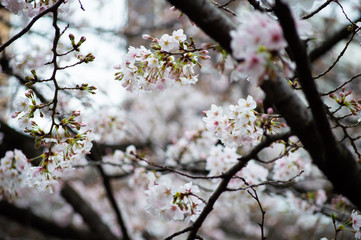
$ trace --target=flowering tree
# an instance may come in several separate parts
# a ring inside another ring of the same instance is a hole
[[[55,237],[81,239],[228,239],[314,239],[361,238],[361,216],[358,211],[361,205],[361,184],[359,142],[360,105],[356,54],[359,50],[359,19],[353,16],[357,3],[332,1],[243,1],[171,0],[153,6],[157,11],[153,27],[148,26],[147,16],[133,15],[138,9],[129,9],[130,21],[137,20],[125,31],[114,33],[128,38],[137,35],[142,44],[128,47],[108,71],[114,72],[117,92],[125,95],[119,102],[112,102],[102,82],[76,78],[76,68],[91,69],[97,58],[86,47],[88,36],[78,36],[78,31],[90,26],[80,24],[69,17],[87,9],[81,1],[42,1],[2,0],[1,5],[14,14],[21,14],[26,23],[8,40],[1,39],[1,72],[18,86],[7,111],[1,121],[0,214],[24,224],[24,214],[30,217],[32,226]],[[10,47],[25,38],[32,47],[23,51]],[[49,26],[46,33],[36,30],[34,26],[41,21]],[[32,46],[34,33],[43,37],[41,46]],[[327,17],[331,12],[337,20],[330,29]],[[164,22],[177,22],[167,30]],[[8,21],[7,26],[20,27]],[[105,33],[108,29],[93,29]],[[106,45],[117,44],[109,40]]]

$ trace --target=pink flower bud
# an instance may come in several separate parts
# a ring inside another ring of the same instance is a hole
[[[16,118],[20,113],[21,112],[16,112],[12,114],[11,117],[12,118]]]
[[[274,112],[272,108],[268,108],[267,111],[268,114],[273,114]]]
[[[25,93],[25,96],[29,98],[30,97],[31,97],[33,92],[31,91],[33,90],[29,90],[29,91]]]
[[[148,40],[152,40],[153,39],[150,35],[146,34],[143,34],[142,37],[143,39]]]
[[[72,113],[73,116],[79,116],[80,114],[80,110],[74,110]]]
[[[211,59],[211,57],[207,55],[201,55],[200,57],[201,59],[206,60]]]

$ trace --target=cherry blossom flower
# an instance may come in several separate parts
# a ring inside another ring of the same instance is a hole
[[[194,68],[199,65],[199,59],[209,59],[208,52],[203,50],[198,49],[186,42],[186,36],[183,32],[183,28],[172,32],[172,35],[167,34],[163,34],[159,40],[148,35],[143,37],[153,41],[151,47],[153,51],[146,49],[143,45],[139,48],[129,47],[128,52],[125,56],[124,61],[114,68],[121,70],[115,74],[115,79],[121,81],[123,87],[130,91],[146,91],[163,90],[171,86],[182,86],[194,84],[198,81],[198,74],[196,74]]]
[[[242,24],[235,30],[231,32],[231,38],[232,36],[231,45],[232,53],[235,58],[241,60],[242,58],[245,62],[238,64],[237,70],[249,76],[251,79],[258,80],[264,75],[267,67],[267,63],[271,60],[271,52],[276,51],[281,51],[286,45],[283,35],[282,29],[278,22],[267,15],[262,13],[257,12],[244,17],[247,18],[247,24]]]
[[[351,214],[352,224],[352,226],[354,230],[359,231],[361,227],[361,215],[358,214],[356,210],[353,210]]]
[[[187,36],[184,33],[183,29],[178,29],[180,30],[173,31],[172,36],[173,36],[175,40],[183,42],[186,41]]]
[[[311,170],[312,168],[310,160],[307,158],[301,158],[299,153],[297,152],[292,152],[294,153],[289,153],[288,155],[281,158],[276,161],[273,167],[273,178],[279,180],[284,180],[286,181],[294,177],[299,174],[303,170],[303,174],[299,176],[295,179],[295,181],[299,181],[303,179],[307,176],[311,174]]]
[[[32,180],[29,177],[29,173],[31,166],[29,162],[23,153],[19,150],[15,149],[14,151],[10,151],[6,152],[5,156],[0,160],[0,200],[5,198],[11,201],[19,197],[19,191],[23,188],[25,188],[27,183]]]
[[[17,98],[14,104],[14,106],[15,110],[19,112],[23,112],[27,110],[28,110],[29,104],[29,99],[23,96],[22,96],[18,98]]]
[[[257,118],[254,111],[256,104],[252,97],[248,95],[247,100],[242,99],[237,102],[241,105],[229,105],[229,112],[225,113],[223,108],[212,104],[211,109],[207,111],[204,111],[204,115],[203,120],[205,123],[208,130],[214,133],[214,135],[222,141],[226,146],[231,147],[237,147],[242,146],[246,148],[253,146],[261,140],[262,130],[258,127],[254,123]]]
[[[36,0],[32,1],[14,0],[4,0],[0,3],[7,9],[15,14],[22,14],[28,17],[33,17],[38,14],[49,8],[57,2],[58,1],[42,1]],[[69,1],[64,1],[64,2],[60,8],[60,13],[67,13],[71,0],[67,0]]]
[[[199,193],[199,188],[191,182],[185,184],[181,186],[175,186],[167,176],[160,176],[158,180],[154,174],[149,172],[147,176],[149,181],[148,190],[145,191],[146,197],[146,205],[145,210],[149,213],[162,218],[166,220],[183,220],[186,216],[189,221],[194,221],[198,216],[204,207],[204,203],[194,194]]]
[[[167,34],[162,35],[162,36],[159,41],[159,44],[161,48],[161,50],[168,52],[174,51],[178,49],[179,43],[176,38]]]
[[[10,11],[14,13],[15,14],[19,14],[25,7],[27,5],[25,1],[19,0],[5,0],[1,2],[2,5]]]
[[[353,229],[356,231],[355,235],[355,239],[361,239],[361,230],[360,232],[361,224],[361,215],[358,214],[356,210],[353,210],[351,214],[351,220]]]
[[[234,148],[223,147],[220,145],[216,145],[211,148],[210,153],[206,161],[206,168],[209,172],[208,176],[216,176],[220,175],[224,173],[231,168],[234,164],[238,162],[237,159],[241,156],[236,153],[236,149]]]

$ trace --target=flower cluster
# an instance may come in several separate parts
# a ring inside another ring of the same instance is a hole
[[[300,174],[301,171],[303,171],[303,174],[295,179],[295,181],[297,181],[301,180],[306,176],[308,176],[311,172],[312,165],[311,164],[310,160],[307,158],[301,158],[297,151],[292,153],[287,153],[289,154],[276,161],[273,167],[273,178],[279,180],[286,181]]]
[[[15,150],[13,151],[8,151],[4,157],[0,161],[0,201],[4,198],[11,200],[19,196],[18,190],[26,186],[29,176],[29,170],[31,165],[23,153],[19,150]]]
[[[212,104],[211,109],[204,112],[205,116],[203,120],[206,124],[206,128],[210,131],[214,133],[216,137],[220,139],[226,146],[231,147],[237,147],[242,146],[247,147],[252,146],[256,144],[260,141],[263,132],[260,128],[256,126],[255,122],[257,118],[255,110],[256,106],[256,102],[253,100],[252,96],[248,96],[247,99],[239,99],[238,105],[229,105],[229,113],[224,113],[223,108]]]
[[[57,1],[55,0],[36,0],[32,1],[26,0],[3,0],[5,1],[1,1],[1,4],[10,11],[15,14],[20,14],[20,13],[26,16],[31,17],[35,16],[54,5]],[[64,1],[65,7],[67,9],[62,9],[62,12],[66,12],[69,4],[69,1]]]
[[[211,148],[210,153],[207,159],[206,160],[206,168],[209,172],[208,176],[218,176],[224,173],[229,169],[236,163],[239,161],[237,159],[241,156],[236,153],[236,149],[235,148],[223,147],[220,145],[216,145]]]
[[[269,174],[269,170],[261,165],[254,161],[250,161],[245,168],[244,168],[235,176],[242,177],[246,182],[245,184],[242,179],[242,182],[241,187],[245,187],[249,185],[259,184],[266,181]],[[230,187],[236,188],[235,187],[240,184],[241,180],[240,180],[236,178],[230,182]],[[260,189],[264,190],[265,189],[264,185],[257,188]]]
[[[355,231],[355,239],[361,239],[361,215],[354,209],[351,213],[351,217],[349,221],[348,221],[344,224],[340,225],[338,228],[339,231],[345,229],[345,226],[352,225],[353,231],[354,233]],[[319,239],[321,240],[329,240],[325,237],[323,238]],[[332,216],[333,219],[337,217],[334,214],[333,213]]]
[[[205,160],[209,154],[209,146],[216,144],[217,140],[209,131],[189,131],[185,132],[184,136],[174,141],[173,144],[167,146],[166,154],[167,158],[166,164],[170,165],[183,164],[189,164],[193,163],[197,161]]]
[[[33,91],[30,90],[25,93],[25,97],[20,97],[14,104],[16,111],[11,117],[18,118],[20,126],[26,130],[23,131],[35,138],[35,147],[46,147],[45,152],[39,156],[42,160],[39,166],[31,168],[29,174],[33,180],[32,184],[40,190],[49,189],[51,192],[51,186],[58,178],[62,176],[64,170],[70,168],[83,159],[83,155],[89,153],[92,146],[91,141],[95,138],[89,129],[81,133],[75,133],[75,130],[79,130],[86,125],[76,119],[80,116],[80,111],[74,111],[67,117],[65,117],[56,124],[51,107],[54,103],[46,104],[38,104]],[[35,121],[37,113],[42,118],[47,117],[51,118],[52,124],[51,128],[47,132]]]
[[[109,175],[122,174],[126,173],[133,172],[137,169],[134,161],[135,159],[136,149],[134,145],[129,145],[126,149],[125,151],[119,150],[115,150],[113,154],[104,156],[102,161],[104,166],[104,171]],[[136,163],[140,165],[145,164],[145,163],[140,161]],[[141,169],[143,168],[138,167]]]
[[[92,141],[94,137],[91,131],[85,131],[87,132],[77,134],[73,136],[64,136],[59,134],[55,136],[48,138],[44,139],[44,141],[49,143],[44,146],[48,146],[48,150],[41,155],[42,159],[40,166],[36,167],[33,174],[33,178],[40,179],[40,184],[36,184],[36,187],[40,190],[46,189],[51,183],[56,181],[64,175],[65,170],[72,169],[74,165],[85,162],[84,155],[89,153],[92,147]]]
[[[198,82],[198,74],[195,74],[194,66],[200,66],[198,58],[209,59],[208,51],[201,49],[197,49],[191,38],[190,44],[185,40],[187,38],[182,29],[174,31],[172,35],[164,34],[160,39],[154,38],[148,35],[143,35],[143,38],[154,41],[151,46],[152,51],[142,46],[139,48],[129,47],[128,51],[120,65],[114,68],[121,70],[115,74],[115,79],[121,81],[123,87],[130,91],[143,91],[162,90],[167,88],[176,84],[181,85],[189,85]]]
[[[162,217],[166,220],[182,220],[186,219],[189,221],[195,221],[201,212],[205,204],[196,194],[199,193],[199,188],[191,182],[185,184],[181,186],[175,187],[169,178],[165,176],[161,176],[157,179],[154,173],[149,173],[148,176],[149,183],[148,188],[145,192],[147,196],[146,199],[146,211],[151,214]]]
[[[219,176],[223,174],[236,164],[241,156],[237,153],[236,148],[223,147],[222,145],[216,145],[211,148],[209,157],[206,160],[206,169],[209,171],[208,176]],[[229,188],[232,189],[246,188],[247,186],[255,184],[259,184],[267,180],[269,173],[268,169],[253,161],[251,161],[240,171],[233,177],[229,184]],[[248,192],[240,191],[235,194],[238,196],[242,195],[249,199]],[[257,189],[261,191],[266,188],[263,186]],[[219,179],[215,181],[214,182],[218,181]]]
[[[356,231],[355,236],[356,239],[361,239],[361,230],[360,232],[361,224],[361,215],[358,214],[356,210],[353,210],[351,214],[351,220],[353,229]]]
[[[100,143],[109,143],[120,142],[126,138],[126,134],[129,130],[127,117],[124,111],[120,110],[112,111],[115,109],[111,109],[104,107],[95,112],[92,112],[91,115],[82,116],[87,119],[87,125],[92,126],[92,130],[95,135],[95,140]],[[112,134],[116,132],[118,134]]]
[[[333,93],[329,94],[329,97],[335,101],[340,107],[344,106],[348,108],[351,111],[352,115],[357,115],[361,110],[361,104],[360,106],[361,100],[359,99],[352,98],[351,101],[348,97],[350,94],[351,96],[349,97],[353,97],[352,90],[345,92],[345,87],[342,87],[340,92],[337,93],[337,95]]]
[[[242,24],[235,30],[231,32],[231,48],[234,57],[239,60],[244,60],[237,68],[238,71],[248,76],[252,79],[257,80],[268,73],[267,72],[271,63],[272,58],[275,54],[286,46],[286,43],[283,37],[282,29],[278,22],[267,15],[262,13],[257,12],[247,17],[247,24]]]

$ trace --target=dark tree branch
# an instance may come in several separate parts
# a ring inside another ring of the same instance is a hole
[[[320,114],[324,115],[323,108],[318,114],[315,110],[322,108],[323,104],[313,109],[314,113],[317,118],[317,125],[308,109],[297,95],[292,90],[285,80],[277,78],[269,81],[264,81],[261,86],[273,104],[285,119],[292,130],[302,142],[305,148],[311,156],[314,162],[333,184],[337,192],[349,198],[356,206],[361,207],[361,196],[356,189],[361,189],[361,179],[360,168],[352,155],[343,144],[336,142],[332,133],[329,129],[329,124],[325,116],[317,116]],[[221,44],[224,49],[230,50],[230,33],[235,27],[223,13],[203,0],[184,0],[180,1],[172,0],[167,1],[173,4],[182,11],[206,33],[208,34]],[[297,57],[296,63],[304,66],[297,66],[299,72],[305,70],[301,74],[302,78],[311,82],[309,66],[307,62],[308,57],[304,55]],[[308,85],[304,91],[312,91],[307,93],[310,97],[312,104],[321,102],[313,95],[318,93],[312,86]],[[298,34],[291,29],[292,33],[287,33],[289,39],[296,39],[292,34]],[[298,53],[293,44],[291,47],[294,53]],[[277,10],[279,14],[283,15],[283,8]],[[215,18],[223,23],[218,22],[213,25]],[[326,124],[319,129],[317,128],[321,124]],[[226,26],[222,28],[217,28],[214,26]],[[290,21],[286,18],[281,21]],[[299,49],[305,49],[302,45]],[[216,28],[217,34],[213,33]],[[296,46],[300,46],[298,42]],[[335,46],[331,44],[329,47]],[[326,148],[332,146],[331,149]]]
[[[34,139],[31,137],[20,133],[10,127],[4,122],[0,121],[0,130],[4,135],[2,143],[0,146],[0,157],[4,156],[7,151],[16,149],[20,149],[28,156],[34,157],[38,156],[43,153],[38,149],[34,149]],[[73,207],[75,211],[82,215],[84,221],[88,224],[91,229],[100,234],[99,236],[104,233],[110,236],[107,232],[111,233],[109,229],[106,231],[106,226],[102,223],[99,217],[71,187],[66,184],[61,192],[63,196]],[[122,221],[119,208],[117,206],[114,198],[112,194],[110,183],[110,177],[105,175],[106,178],[103,177],[104,184],[108,195],[109,193],[109,188],[111,196],[110,200],[114,209],[114,202],[116,206],[115,212],[117,216],[118,221]],[[125,224],[122,222],[121,226],[122,231],[126,232]],[[91,151],[94,153],[100,149],[93,147]],[[100,226],[100,230],[96,230],[96,226]],[[109,239],[114,239],[115,237],[113,238],[106,238]],[[130,239],[128,235],[128,238],[123,239]],[[0,213],[2,214],[1,208]],[[104,171],[101,172],[104,174]]]
[[[318,159],[322,158],[321,150],[320,152],[319,148],[319,144],[321,141],[317,131],[315,131],[316,127],[313,121],[311,113],[307,107],[303,103],[300,98],[295,95],[291,88],[284,79],[277,78],[272,80],[264,81],[261,87],[278,112],[286,119],[287,123],[291,128],[294,134],[298,136],[302,142],[304,146],[309,152],[312,157]]]
[[[267,239],[265,235],[264,224],[265,226],[265,216],[266,212],[262,205],[257,193],[257,191],[252,187],[251,186],[251,190],[247,190],[247,191],[250,195],[257,203],[260,209],[261,213],[261,223],[258,223],[259,227],[260,225],[261,233],[261,240],[265,240]],[[253,193],[251,191],[252,189]]]
[[[189,227],[187,228],[186,228],[180,231],[174,233],[170,236],[164,239],[166,240],[170,240],[180,235],[190,231],[192,228],[193,227]]]
[[[1,215],[13,220],[21,224],[27,225],[32,227],[48,235],[63,239],[75,239],[94,240],[99,239],[89,232],[75,229],[71,227],[61,227],[49,220],[40,217],[34,214],[31,210],[27,209],[19,208],[9,203],[4,201],[0,201],[0,211]]]
[[[251,160],[257,157],[257,155],[260,151],[269,146],[274,142],[281,140],[287,139],[289,136],[289,132],[284,134],[268,136],[260,143],[256,146],[247,154],[238,159],[240,162],[235,165],[224,174],[222,180],[215,191],[213,193],[208,200],[203,210],[197,219],[193,224],[191,228],[190,232],[186,240],[192,240],[196,238],[199,229],[206,218],[213,209],[214,205],[220,196],[223,192],[227,191],[227,186],[229,182],[235,174],[241,170]]]
[[[97,235],[97,239],[116,239],[116,238],[101,220],[97,213],[92,210],[85,202],[69,185],[65,184],[64,188],[61,191],[62,196],[73,206],[74,210],[81,214],[84,220]],[[39,14],[20,32],[0,47],[0,52],[8,46],[14,41],[24,35],[32,26],[36,21],[46,14],[52,12],[53,14],[53,27],[55,31],[52,50],[53,54],[53,58],[51,62],[54,67],[52,75],[50,79],[53,81],[56,91],[53,100],[53,111],[52,119],[53,125],[51,126],[50,133],[54,125],[55,111],[57,103],[57,95],[59,88],[55,76],[59,68],[57,62],[57,58],[59,55],[57,52],[57,46],[61,33],[57,23],[58,15],[57,9],[65,0],[60,0],[48,9]],[[130,239],[126,229],[112,191],[109,177],[104,172],[102,166],[97,166],[97,167],[101,174],[108,197],[115,212],[123,234],[123,238],[126,240]],[[2,60],[2,65],[4,65],[8,74],[14,75],[5,57]],[[41,97],[42,102],[46,101],[40,93],[36,93]],[[22,78],[18,77],[19,80],[23,83]]]
[[[195,23],[205,32],[222,46],[226,51],[231,52],[230,44],[231,38],[229,32],[235,28],[233,24],[230,19],[223,14],[221,10],[217,8],[213,5],[207,0],[195,0],[193,1],[189,0],[183,1],[185,0],[167,0],[178,9],[189,16],[191,20]]]
[[[65,183],[61,191],[61,194],[68,203],[73,207],[74,211],[79,213],[92,231],[96,234],[96,239],[113,240],[117,239],[110,230],[107,225],[104,224],[99,216],[81,197],[69,184]]]
[[[54,5],[40,13],[32,19],[28,25],[18,33],[2,45],[0,47],[0,52],[1,52],[12,43],[16,40],[18,39],[28,32],[35,23],[36,22],[42,17],[48,13],[53,12],[65,1],[63,0],[58,0]]]
[[[289,50],[294,58],[296,65],[297,75],[301,84],[304,93],[308,102],[317,128],[320,134],[321,139],[322,149],[328,149],[330,150],[335,149],[336,141],[333,135],[324,109],[324,105],[319,95],[316,85],[312,76],[311,69],[305,46],[298,36],[294,20],[287,5],[280,0],[276,0],[276,4],[274,7],[274,11],[279,20],[283,30],[284,36],[288,44]]]
[[[344,26],[339,30],[331,36],[327,37],[327,40],[326,40],[317,47],[310,52],[309,55],[310,61],[313,62],[315,61],[321,57],[326,53],[332,49],[336,44],[345,39],[351,34],[352,34],[352,31],[348,30],[350,25],[345,25],[347,26]],[[354,21],[355,22],[361,21],[361,16]]]
[[[117,239],[111,232],[107,227],[101,220],[98,214],[93,210],[88,205],[69,185],[65,184],[65,185],[61,192],[62,196],[73,206],[74,210],[80,214],[88,225],[91,230],[96,234],[93,238],[91,237],[87,239],[111,239],[109,240]],[[0,131],[5,134],[1,145],[0,146],[0,152],[1,156],[5,155],[6,151],[17,149],[21,149],[27,156],[39,156],[41,153],[40,149],[34,149],[34,142],[33,138],[20,133],[10,127],[4,122],[0,122]],[[34,219],[29,224],[35,227],[42,231],[47,231],[47,224],[43,224],[41,219],[33,218],[30,219]],[[11,214],[17,212],[11,208],[3,207],[5,205],[0,205],[0,214],[6,216],[11,215],[15,217],[17,215]],[[8,209],[10,211],[14,211],[16,212],[7,212],[2,210],[2,208]],[[49,230],[53,229],[50,225]],[[32,216],[34,214],[28,213]]]
[[[344,55],[344,54],[348,48],[354,37],[356,33],[357,32],[353,32],[350,38],[347,42],[342,50],[339,54],[336,59],[325,71],[314,77],[314,81],[315,80],[325,75],[332,70]]]
[[[286,120],[288,124],[301,141],[313,160],[313,161],[332,183],[336,191],[337,192],[349,198],[356,206],[361,207],[361,198],[356,189],[361,189],[361,179],[360,168],[349,150],[342,144],[338,142],[336,144],[335,149],[323,149],[317,127],[314,122],[311,114],[307,107],[303,104],[301,99],[294,94],[290,86],[282,79],[276,79],[272,81],[265,81],[261,86],[277,110]]]
[[[356,206],[361,207],[361,195],[356,192],[355,189],[361,189],[361,170],[359,166],[348,149],[342,144],[337,142],[331,130],[330,125],[324,110],[324,105],[320,97],[311,73],[309,61],[305,48],[299,38],[288,6],[279,0],[276,0],[275,13],[279,19],[286,39],[290,49],[295,57],[295,61],[297,68],[297,73],[304,92],[310,106],[313,117],[313,121],[315,125],[313,133],[319,140],[317,145],[319,153],[315,153],[311,154],[312,145],[305,148],[309,150],[314,162],[333,184],[337,192],[341,193],[350,199]],[[312,139],[297,135],[305,146],[312,142]],[[295,130],[296,126],[291,129]]]
[[[118,223],[121,229],[123,237],[124,240],[128,240],[130,239],[127,228],[123,219],[121,212],[114,196],[113,190],[111,184],[111,179],[105,172],[102,165],[95,165],[98,170],[102,178],[104,187],[106,191],[107,196],[112,207],[116,215]],[[93,146],[91,152],[89,156],[91,160],[99,162],[103,161],[102,160],[102,155],[99,148],[97,143],[93,141]]]
[[[73,206],[74,210],[80,214],[89,227],[96,235],[91,237],[85,237],[79,239],[111,239],[109,240],[117,239],[102,221],[97,213],[93,211],[83,199],[68,185],[66,183],[61,192],[62,196],[67,200],[67,202]],[[34,142],[33,138],[17,132],[6,124],[0,121],[0,131],[5,135],[2,143],[0,146],[0,152],[1,156],[5,155],[6,151],[12,150],[16,148],[21,150],[28,156],[37,156],[41,154],[39,150],[34,148]],[[14,207],[11,207],[1,202],[0,207],[0,214],[6,216],[12,217],[13,219],[21,221],[21,217],[30,215],[31,221],[27,222],[20,222],[23,223],[28,224],[42,231],[51,233],[54,232],[56,236],[61,237],[58,233],[64,231],[63,235],[66,237],[77,237],[75,233],[70,236],[66,235],[68,230],[68,228],[62,229],[54,224],[48,223],[45,220],[38,217],[31,213],[30,210],[19,210]],[[26,211],[26,215],[20,213],[24,212]],[[73,232],[70,230],[69,234]]]

